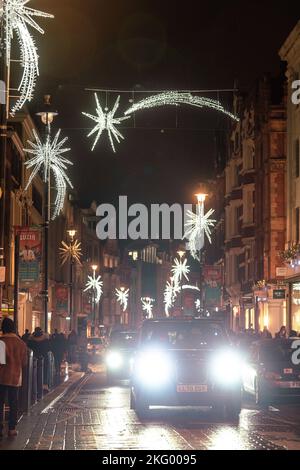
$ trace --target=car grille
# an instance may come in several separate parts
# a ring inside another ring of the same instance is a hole
[[[177,364],[177,382],[180,384],[203,384],[207,383],[207,375],[206,364],[200,361],[186,360],[180,360]]]

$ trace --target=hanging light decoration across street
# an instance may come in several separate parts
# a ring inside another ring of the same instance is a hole
[[[34,129],[33,132],[36,142],[27,141],[32,148],[30,149],[24,149],[25,152],[34,156],[25,163],[26,167],[33,170],[32,171],[25,189],[27,190],[35,177],[41,170],[44,182],[49,181],[50,174],[53,173],[54,176],[55,186],[57,192],[52,219],[55,219],[62,209],[64,204],[67,186],[73,188],[72,184],[66,173],[67,166],[73,163],[62,155],[70,150],[70,148],[63,148],[63,146],[68,139],[67,137],[59,141],[61,131],[59,130],[52,141],[50,135],[47,135],[45,142],[43,144],[35,130]]]
[[[169,91],[150,96],[138,102],[133,104],[125,113],[125,115],[130,115],[140,110],[141,110],[170,105],[175,106],[188,105],[200,108],[209,108],[220,112],[227,115],[235,121],[239,121],[239,118],[224,108],[219,101],[218,101],[200,96],[193,95],[187,92]]]
[[[144,298],[141,298],[142,305],[142,309],[146,314],[148,319],[149,318],[153,318],[153,308],[155,300],[149,297],[143,297]]]
[[[165,311],[167,318],[169,315],[169,311],[172,306],[173,306],[176,299],[177,293],[180,292],[180,287],[178,283],[175,279],[175,277],[171,277],[170,281],[167,281],[164,293],[164,297]]]
[[[182,260],[182,259],[175,258],[174,260],[174,264],[172,267],[171,271],[174,277],[174,282],[179,285],[184,277],[188,282],[189,278],[188,275],[190,271],[190,267],[187,264],[187,259]]]
[[[12,114],[21,109],[27,101],[32,100],[37,78],[39,75],[39,59],[35,42],[28,29],[28,25],[43,35],[44,31],[33,18],[35,17],[54,18],[52,14],[33,9],[26,6],[30,0],[4,0],[0,2],[0,17],[4,22],[6,55],[7,65],[9,67],[11,59],[12,41],[15,35],[18,41],[20,49],[20,60],[23,71],[22,77],[18,88],[20,95],[12,109]]]
[[[85,288],[84,292],[90,291],[91,290],[95,292],[95,303],[99,303],[103,292],[103,282],[101,279],[101,275],[96,276],[95,271],[93,271],[93,276],[88,275],[88,280],[86,284],[86,288]]]
[[[75,240],[70,242],[70,244],[66,244],[68,243],[61,241],[62,247],[60,247],[61,266],[62,266],[68,261],[76,261],[74,262],[81,266],[81,262],[80,259],[82,255],[81,248],[81,244],[82,243],[77,240]]]
[[[121,133],[116,126],[121,124],[120,123],[125,120],[130,119],[130,116],[118,117],[114,117],[119,107],[120,97],[118,95],[113,108],[110,112],[107,107],[103,110],[98,97],[95,92],[96,108],[96,116],[83,112],[82,114],[93,120],[96,124],[92,130],[88,135],[88,138],[96,133],[96,136],[92,147],[92,151],[93,151],[102,133],[106,130],[108,134],[112,149],[116,152],[113,138],[120,144],[120,139],[125,139]]]
[[[211,228],[213,228],[216,222],[216,220],[210,218],[215,211],[211,208],[205,215],[204,210],[204,203],[198,203],[196,212],[190,211],[187,212],[187,219],[185,225],[185,232],[184,236],[188,241],[188,248],[193,258],[200,261],[200,257],[199,254],[204,245],[204,235],[206,235],[211,244]]]
[[[126,310],[128,305],[129,289],[120,288],[120,289],[117,288],[115,289],[117,300],[125,313]]]

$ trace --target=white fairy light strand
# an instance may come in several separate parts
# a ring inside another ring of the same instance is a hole
[[[53,212],[52,219],[56,218],[63,208],[67,187],[73,188],[72,184],[66,173],[67,166],[73,164],[71,161],[62,156],[66,152],[70,151],[70,148],[63,148],[63,146],[68,139],[67,137],[59,141],[61,130],[58,131],[52,142],[50,135],[47,136],[45,143],[42,143],[36,131],[34,129],[33,132],[36,142],[36,143],[29,141],[28,142],[32,149],[24,149],[25,152],[34,156],[24,164],[29,169],[33,168],[26,186],[24,190],[27,190],[35,177],[40,171],[42,171],[44,183],[48,181],[52,172],[54,176],[55,186],[57,193],[55,201],[55,207]]]
[[[125,113],[126,116],[130,115],[140,110],[148,109],[158,107],[169,105],[173,106],[186,105],[190,105],[195,107],[204,108],[209,108],[220,112],[228,116],[235,121],[239,121],[239,118],[232,113],[226,110],[219,101],[218,101],[200,96],[194,96],[190,93],[179,92],[175,91],[169,91],[153,95],[133,104]]]
[[[31,0],[4,0],[0,9],[0,18],[4,21],[5,33],[5,42],[7,66],[9,66],[11,59],[11,54],[12,42],[15,33],[18,40],[20,51],[20,60],[23,71],[22,78],[18,88],[20,96],[12,109],[12,114],[21,109],[26,102],[32,100],[37,78],[39,75],[39,70],[37,49],[33,38],[28,30],[28,26],[30,26],[43,35],[45,31],[37,24],[33,17],[54,18],[52,14],[47,13],[27,7],[26,5]]]
[[[96,108],[96,116],[83,112],[81,113],[97,123],[92,130],[88,135],[88,138],[96,133],[96,136],[92,147],[92,151],[93,151],[103,132],[106,130],[108,134],[111,146],[114,152],[116,152],[113,138],[120,144],[120,139],[124,139],[124,137],[121,133],[116,126],[121,124],[120,123],[125,120],[130,119],[130,116],[114,117],[119,107],[120,97],[119,95],[115,102],[113,109],[109,112],[106,108],[103,110],[98,97],[95,92]]]
[[[86,287],[84,291],[85,292],[92,290],[95,292],[95,302],[99,304],[103,291],[103,282],[100,275],[96,277],[95,272],[94,270],[93,275],[93,276],[88,275],[88,280],[86,284]]]
[[[126,290],[121,288],[121,289],[116,288],[115,290],[116,294],[117,300],[122,308],[123,308],[124,313],[126,310],[128,305],[129,289]]]

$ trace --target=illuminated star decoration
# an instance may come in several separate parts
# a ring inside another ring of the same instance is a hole
[[[198,205],[196,213],[189,211],[187,213],[187,220],[185,224],[185,230],[184,238],[188,238],[188,248],[190,252],[194,259],[200,261],[199,252],[203,248],[204,244],[204,233],[211,244],[211,227],[214,227],[216,220],[209,218],[215,212],[212,208],[204,215],[204,204]]]
[[[171,271],[174,277],[174,283],[179,284],[182,280],[184,278],[189,281],[188,275],[190,271],[190,267],[187,264],[187,259],[184,259],[184,261],[175,258]]]
[[[108,133],[109,138],[113,151],[116,152],[113,137],[120,144],[120,139],[124,139],[123,135],[119,131],[116,126],[121,124],[120,123],[125,120],[130,119],[130,116],[120,117],[119,118],[115,117],[116,112],[119,108],[120,96],[117,97],[116,101],[112,110],[110,111],[106,108],[103,110],[98,97],[95,92],[96,108],[96,116],[83,112],[82,114],[86,116],[96,122],[96,125],[88,135],[88,137],[96,134],[94,143],[92,147],[92,151],[93,151],[102,133],[106,130]]]
[[[188,105],[200,108],[209,108],[220,112],[228,116],[235,121],[239,121],[239,118],[224,108],[219,101],[199,96],[195,96],[188,92],[168,91],[150,96],[138,102],[133,104],[125,113],[125,115],[129,115],[136,112],[140,110],[148,109],[156,107],[160,107],[168,105],[177,106],[184,105]]]
[[[77,240],[73,241],[69,245],[63,241],[61,242],[62,246],[62,247],[58,248],[60,249],[61,265],[62,266],[68,261],[76,261],[74,262],[80,265],[81,265],[81,263],[80,259],[82,255],[81,248],[81,243]]]
[[[88,276],[88,280],[86,284],[86,288],[85,288],[84,292],[86,292],[90,290],[94,290],[95,294],[96,292],[95,301],[97,303],[99,303],[101,296],[103,292],[103,282],[100,275],[96,277],[95,272],[93,272],[93,276]]]
[[[123,306],[123,311],[125,312],[127,308],[128,304],[129,289],[125,290],[124,288],[119,289],[117,288],[115,289],[116,293],[117,300],[120,304],[122,308]]]
[[[55,201],[55,206],[52,218],[54,220],[63,208],[67,185],[73,188],[72,184],[66,173],[67,165],[72,165],[72,162],[61,155],[71,150],[68,148],[63,148],[64,143],[69,139],[67,137],[59,142],[59,139],[61,131],[58,131],[52,142],[49,134],[47,137],[45,143],[42,143],[36,131],[32,130],[37,143],[28,142],[32,149],[24,149],[24,151],[34,156],[24,164],[28,169],[33,168],[27,184],[25,188],[27,190],[35,177],[41,170],[43,174],[43,181],[48,182],[52,171],[54,176],[55,186],[57,193]]]
[[[142,306],[142,310],[146,312],[147,316],[147,318],[153,318],[153,305],[155,301],[155,300],[149,297],[143,297],[142,299],[141,297]]]
[[[169,316],[169,310],[174,304],[177,294],[180,290],[180,288],[174,277],[172,277],[170,281],[167,281],[166,286],[164,293],[165,312],[167,317]]]
[[[21,109],[26,101],[32,100],[37,78],[39,75],[39,69],[37,49],[33,38],[28,30],[28,26],[30,26],[43,35],[44,31],[36,22],[33,17],[54,18],[52,14],[45,13],[25,6],[31,0],[5,0],[0,8],[0,15],[4,23],[7,66],[9,66],[11,58],[12,41],[15,33],[18,40],[20,49],[20,60],[23,71],[22,78],[18,88],[20,96],[12,109],[12,114]]]

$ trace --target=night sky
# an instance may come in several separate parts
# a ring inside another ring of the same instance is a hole
[[[36,35],[40,58],[40,76],[34,101],[30,108],[35,112],[44,93],[52,93],[54,104],[60,114],[55,123],[71,141],[73,165],[71,176],[83,205],[88,205],[93,200],[100,202],[114,202],[118,195],[128,195],[132,202],[191,202],[198,182],[213,175],[215,152],[215,136],[225,131],[229,120],[214,112],[188,108],[178,110],[167,108],[141,112],[136,115],[135,129],[132,121],[125,123],[122,132],[126,139],[116,147],[117,153],[113,153],[106,134],[101,138],[93,154],[90,150],[93,140],[86,137],[92,122],[80,114],[83,110],[95,115],[94,95],[83,90],[87,87],[148,90],[177,89],[218,89],[233,88],[234,80],[238,79],[240,89],[247,90],[262,73],[278,74],[280,65],[278,51],[288,34],[300,18],[299,3],[289,1],[278,4],[273,1],[241,1],[203,2],[199,1],[93,0],[32,0],[28,6],[53,13],[55,20],[38,20],[46,32],[44,37]],[[232,93],[221,93],[219,97],[225,107],[231,106]],[[120,115],[129,105],[130,95],[121,94]],[[118,94],[110,94],[107,99],[110,108]],[[105,102],[106,94],[99,94],[100,99]],[[216,92],[210,97],[218,98]]]

